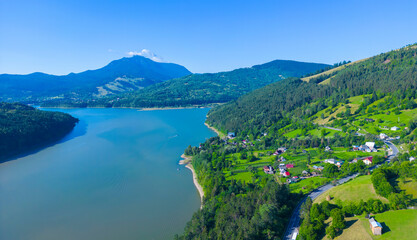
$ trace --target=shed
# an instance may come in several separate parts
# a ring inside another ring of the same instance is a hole
[[[369,221],[371,230],[374,236],[375,235],[382,235],[382,225],[373,218],[370,218]]]

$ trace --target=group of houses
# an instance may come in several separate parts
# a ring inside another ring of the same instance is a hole
[[[360,146],[353,145],[353,151],[357,151],[370,152],[377,152],[376,145],[375,147],[375,142],[366,142],[364,145],[360,145]]]
[[[365,165],[371,165],[373,162],[373,156],[368,156],[370,157],[366,157],[361,159],[359,159],[363,161]],[[356,158],[354,159],[350,162],[348,163],[357,163],[358,161],[358,159]]]
[[[343,161],[336,160],[332,158],[333,159],[326,159],[322,162],[332,164],[338,166],[336,167],[341,167],[341,166],[343,163]]]

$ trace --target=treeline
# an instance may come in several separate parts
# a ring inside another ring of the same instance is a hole
[[[385,167],[376,169],[373,173],[371,179],[375,190],[377,194],[386,198],[389,200],[391,209],[395,209],[394,210],[407,208],[412,202],[411,196],[407,194],[397,186],[397,179],[404,182],[408,178],[412,178],[417,181],[417,166],[414,164],[409,162],[408,159],[405,161],[401,161],[397,159],[392,167]]]
[[[345,60],[327,67],[316,71],[311,73],[309,73],[303,76],[304,77],[314,76],[315,75],[332,69],[335,68],[339,67],[340,66],[347,65],[345,64],[351,63],[351,61],[347,61]]]
[[[0,103],[0,161],[3,161],[12,156],[25,152],[52,142],[62,137],[71,131],[78,121],[79,120],[68,114],[59,112],[52,112],[39,110],[29,106],[17,103]]]
[[[223,146],[223,141],[218,137],[214,137],[209,139],[198,147],[190,147],[184,152],[193,156],[192,163],[196,171],[199,182],[203,187],[205,194],[203,209],[194,214],[190,222],[188,222],[183,235],[174,237],[178,239],[274,239],[279,239],[285,231],[285,227],[289,220],[293,209],[302,195],[291,193],[286,185],[279,184],[269,175],[265,175],[259,176],[258,180],[248,183],[232,180],[226,181],[223,171],[228,167],[228,161],[226,161],[226,154],[242,150],[235,147],[227,146]],[[250,156],[245,156],[250,160]]]

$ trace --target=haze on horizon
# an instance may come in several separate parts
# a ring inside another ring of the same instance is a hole
[[[183,65],[191,71],[196,73],[225,71],[281,59],[332,64],[344,60],[356,60],[371,56],[417,42],[417,34],[415,30],[417,2],[404,0],[394,1],[352,1],[348,2],[332,1],[217,1],[169,1],[165,0],[145,1],[60,1],[44,0],[35,2],[26,0],[7,1],[0,0],[0,73],[26,74],[33,72],[42,72],[61,75],[103,67],[112,60],[134,55],[143,55],[157,61],[171,62]]]

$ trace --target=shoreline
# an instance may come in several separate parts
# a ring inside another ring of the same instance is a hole
[[[200,204],[200,209],[202,209],[203,205],[204,192],[202,187],[199,183],[197,177],[197,175],[192,165],[191,160],[192,162],[192,158],[191,156],[187,156],[184,154],[181,155],[182,160],[179,161],[180,166],[181,165],[186,165],[184,166],[192,172],[193,180],[193,182],[200,196],[201,206]]]
[[[211,126],[207,123],[205,121],[204,125],[213,131],[220,137],[223,138],[221,137],[225,137],[225,134],[221,133],[220,131],[215,128]]]
[[[193,167],[191,163],[188,163],[185,167],[192,171],[193,178],[193,182],[199,193],[200,197],[201,204],[200,209],[204,208],[203,207],[203,204],[204,192],[202,187],[198,182],[197,176]]]

